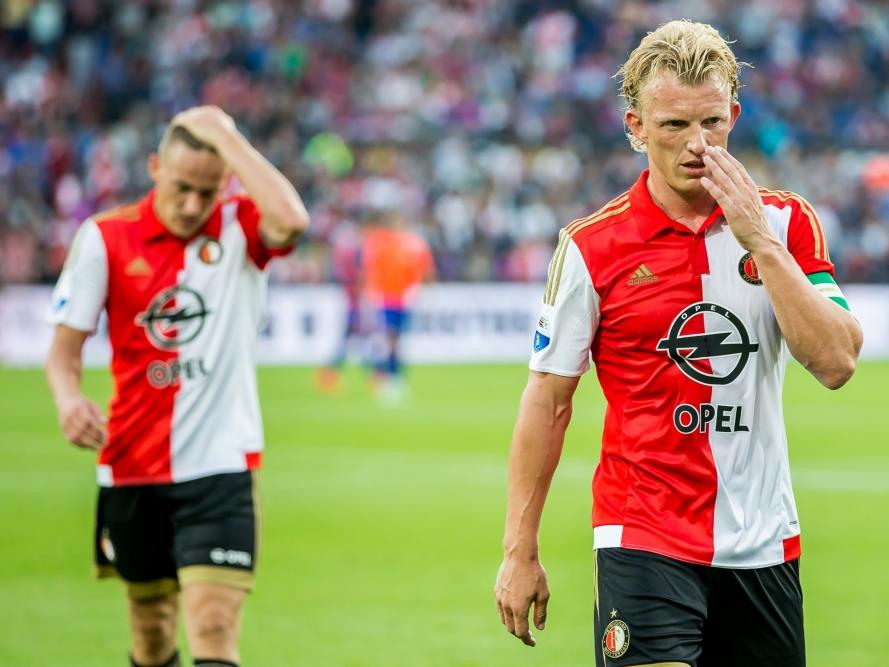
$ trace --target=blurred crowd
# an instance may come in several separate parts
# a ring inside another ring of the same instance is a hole
[[[274,280],[311,282],[331,279],[331,242],[342,225],[358,226],[368,211],[399,209],[430,243],[441,280],[542,280],[559,228],[629,188],[645,162],[625,140],[616,69],[645,32],[670,19],[682,17],[713,23],[730,39],[739,58],[755,66],[742,72],[742,115],[729,144],[761,185],[797,191],[814,203],[824,225],[841,281],[889,282],[889,5],[845,0],[689,0],[656,2],[605,0],[128,0],[3,0],[0,27],[0,284],[54,280],[78,225],[92,213],[140,197],[150,186],[144,162],[174,112],[199,103],[218,104],[230,112],[248,138],[298,186],[314,218],[311,235],[294,256],[274,266]]]

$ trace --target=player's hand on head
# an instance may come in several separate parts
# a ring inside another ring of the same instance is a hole
[[[220,108],[213,105],[205,105],[190,108],[177,114],[172,120],[173,125],[182,127],[199,140],[212,146],[217,146],[220,140],[225,136],[237,131],[233,118]]]
[[[710,173],[701,179],[701,184],[718,203],[732,232],[740,244],[746,249],[752,252],[756,251],[760,244],[773,236],[766,222],[763,204],[758,188],[744,166],[723,147],[707,146],[703,160]]]
[[[80,395],[66,402],[60,406],[59,415],[60,426],[64,435],[73,445],[83,448],[98,450],[105,446],[107,439],[106,418],[98,406],[90,400],[84,396]]]
[[[537,629],[543,630],[545,626],[548,600],[550,596],[546,573],[539,561],[524,559],[517,557],[505,557],[499,571],[495,587],[496,604],[501,621],[506,627],[508,631],[529,646],[536,646],[536,641],[529,623],[530,607],[534,605],[533,624]]]

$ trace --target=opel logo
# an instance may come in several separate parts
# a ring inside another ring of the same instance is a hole
[[[202,329],[205,318],[209,313],[200,294],[192,289],[181,286],[175,286],[163,290],[154,297],[146,310],[138,315],[135,320],[136,324],[143,327],[151,343],[156,347],[164,350],[173,349],[190,342],[196,338]]]
[[[741,374],[749,360],[750,355],[759,349],[759,343],[751,342],[748,332],[740,318],[726,308],[717,304],[706,302],[698,302],[687,307],[674,319],[667,336],[658,342],[657,349],[666,352],[684,374],[697,382],[708,385],[726,385],[731,383]],[[705,333],[683,333],[689,324],[697,317],[702,317],[706,314],[717,315],[726,321],[728,330]],[[736,356],[735,363],[731,370],[725,375],[717,375],[692,362],[723,356]]]

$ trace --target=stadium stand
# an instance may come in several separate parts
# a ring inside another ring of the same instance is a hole
[[[294,257],[275,266],[273,280],[319,282],[331,279],[328,238],[340,219],[360,219],[366,210],[396,207],[406,212],[432,244],[441,280],[542,280],[559,227],[628,188],[642,164],[623,139],[621,102],[612,73],[641,35],[664,21],[682,16],[715,24],[732,40],[740,57],[758,65],[743,72],[742,115],[731,146],[763,187],[779,184],[808,196],[821,214],[841,282],[889,282],[889,62],[889,15],[881,4],[834,0],[664,1],[579,0],[560,2],[477,0],[249,0],[245,1],[151,0],[117,3],[94,0],[5,0],[0,23],[0,285],[54,280],[77,226],[92,213],[140,196],[150,185],[143,162],[171,113],[200,102],[222,105],[257,146],[287,174],[305,196],[314,220],[311,235]]]

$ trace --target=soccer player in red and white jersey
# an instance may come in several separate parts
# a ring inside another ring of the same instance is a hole
[[[254,474],[260,463],[263,438],[256,385],[254,352],[267,279],[264,269],[273,256],[287,254],[309,224],[308,214],[295,188],[239,134],[232,118],[216,107],[195,107],[174,116],[148,166],[155,187],[142,201],[89,218],[79,230],[54,293],[51,319],[57,326],[47,363],[47,374],[64,434],[73,445],[98,451],[99,494],[96,530],[96,563],[99,576],[118,575],[126,583],[132,632],[131,665],[179,665],[177,634],[180,588],[187,641],[196,665],[237,665],[241,606],[253,583],[257,520]],[[103,309],[108,316],[114,390],[107,421],[101,409],[81,393],[81,353]],[[220,193],[232,172],[243,184],[246,194],[223,199]]]
[[[800,527],[791,486],[780,393],[789,352],[825,386],[836,390],[853,375],[862,340],[861,329],[835,283],[822,228],[811,205],[795,193],[757,188],[742,164],[727,151],[728,136],[740,113],[738,63],[726,42],[710,25],[673,20],[646,36],[621,68],[622,92],[628,103],[625,120],[631,145],[648,154],[648,167],[629,191],[563,230],[550,269],[530,365],[531,375],[521,401],[512,443],[504,553],[494,592],[502,623],[525,644],[535,645],[528,618],[532,604],[534,626],[543,630],[549,593],[538,551],[538,529],[545,498],[559,458],[579,377],[594,363],[607,403],[600,461],[593,480],[593,537],[596,563],[595,624],[596,664],[744,667],[802,667],[805,655],[799,575]]]

